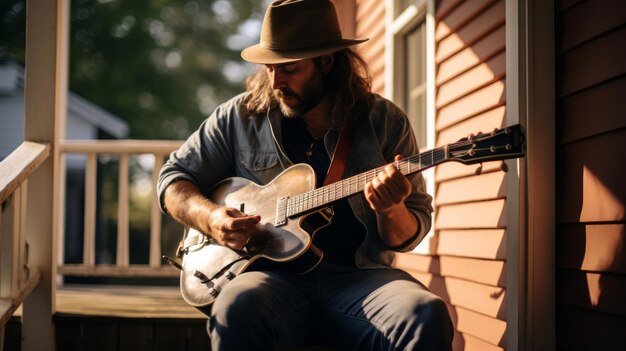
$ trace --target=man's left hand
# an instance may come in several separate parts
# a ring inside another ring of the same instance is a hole
[[[365,197],[371,208],[378,213],[381,214],[391,211],[399,206],[404,206],[404,201],[410,194],[412,189],[412,185],[404,175],[399,171],[395,165],[389,164],[373,178],[371,182],[367,183],[364,190]],[[397,155],[394,158],[396,162],[401,160],[403,156]]]

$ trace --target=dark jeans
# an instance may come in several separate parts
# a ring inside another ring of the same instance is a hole
[[[398,270],[366,270],[324,263],[310,273],[295,276],[282,272],[247,272],[234,279],[222,292],[213,306],[208,325],[214,351],[223,350],[283,350],[309,343],[324,343],[345,350],[451,350],[453,328],[445,303],[404,271]]]

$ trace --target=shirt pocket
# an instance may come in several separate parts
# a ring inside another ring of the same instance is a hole
[[[251,180],[259,184],[267,184],[277,176],[282,170],[279,161],[277,153],[272,151],[248,150],[239,150],[240,176]]]

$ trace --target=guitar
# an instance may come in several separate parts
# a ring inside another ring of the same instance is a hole
[[[226,285],[237,276],[246,271],[269,270],[280,270],[303,274],[316,267],[322,261],[323,253],[312,244],[315,233],[320,229],[330,224],[333,214],[331,204],[336,201],[362,192],[366,184],[382,170],[383,166],[316,189],[315,173],[308,164],[297,164],[284,171],[266,185],[262,186],[241,177],[228,178],[217,184],[208,197],[217,204],[237,208],[248,214],[261,214],[260,229],[242,250],[234,250],[220,245],[209,236],[188,227],[179,255],[182,259],[180,282],[181,294],[186,302],[208,315],[212,304]],[[493,132],[460,139],[459,141],[412,156],[393,163],[403,175],[409,175],[449,161],[455,161],[469,164],[523,157],[525,138],[521,125],[513,125]]]

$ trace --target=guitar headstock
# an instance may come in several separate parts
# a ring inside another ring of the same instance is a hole
[[[495,160],[500,160],[524,157],[525,135],[520,124],[516,124],[488,133],[473,136],[460,139],[459,141],[448,145],[448,149],[449,159],[461,162],[467,164],[471,164]]]

